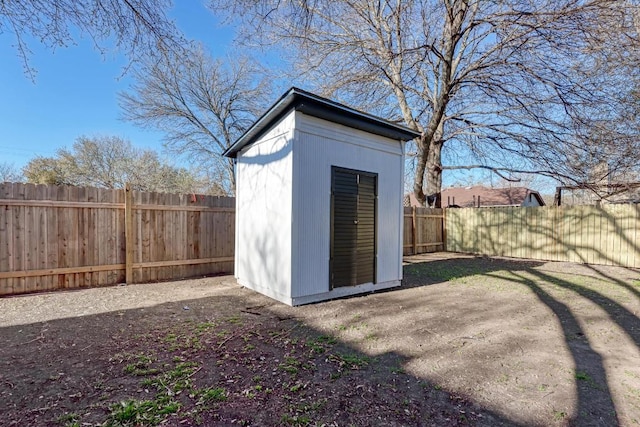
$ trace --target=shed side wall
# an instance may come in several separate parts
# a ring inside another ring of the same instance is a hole
[[[401,256],[402,249],[398,236],[402,236],[402,208],[403,150],[402,143],[296,112],[296,121],[294,159],[293,236],[292,297],[312,295],[329,291],[330,221],[331,177],[331,166],[335,166],[377,173],[378,177],[377,260],[377,284],[402,279]]]
[[[291,112],[253,144],[241,152],[237,160],[236,207],[237,216],[236,233],[236,264],[235,275],[240,283],[284,302],[289,302],[291,286],[291,265],[292,171],[293,167],[292,142],[295,113]]]

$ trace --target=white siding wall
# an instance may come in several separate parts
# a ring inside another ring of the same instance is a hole
[[[540,205],[537,198],[531,194],[529,192],[526,197],[524,201],[522,202],[521,207],[539,207]]]
[[[292,142],[295,114],[293,111],[257,141],[239,154],[237,163],[236,204],[236,258],[235,275],[240,283],[246,286],[284,302],[290,302],[291,276],[291,260],[292,184]]]
[[[401,254],[402,250],[402,209],[403,147],[400,142],[339,125],[297,112],[295,125],[293,177],[293,229],[292,298],[329,292],[330,218],[331,166],[336,166],[378,173],[377,274],[377,283],[402,280]]]

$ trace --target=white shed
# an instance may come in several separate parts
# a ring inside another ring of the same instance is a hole
[[[236,211],[235,276],[240,284],[287,304],[297,305],[398,286],[402,279],[404,141],[416,138],[419,134],[409,129],[296,88],[291,88],[223,154],[236,159]]]

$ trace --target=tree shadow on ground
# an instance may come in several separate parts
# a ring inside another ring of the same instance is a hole
[[[247,425],[486,425],[517,425],[511,421],[474,403],[468,396],[449,392],[423,378],[404,372],[407,357],[393,351],[371,356],[312,327],[296,315],[297,311],[245,290],[231,289],[226,295],[127,310],[0,328],[0,381],[2,385],[0,404],[4,425],[78,425],[82,423],[116,425]]]
[[[587,333],[581,326],[579,321],[568,306],[555,298],[538,285],[536,280],[532,280],[521,274],[511,272],[517,278],[508,278],[512,281],[529,287],[546,306],[551,309],[560,322],[567,346],[570,351],[575,371],[577,398],[576,413],[573,417],[573,421],[578,425],[598,425],[609,426],[618,424],[616,413],[602,356],[597,352],[589,342]],[[556,279],[532,270],[526,270],[531,274],[545,281],[552,279],[553,283],[575,289],[570,283]],[[493,273],[487,273],[493,277],[501,277]],[[586,380],[590,380],[588,385]]]
[[[591,319],[576,311],[572,298],[580,298],[598,307],[630,338],[637,353],[639,321],[629,304],[638,304],[633,285],[604,269],[596,276],[632,296],[628,303],[573,278],[590,274],[587,267],[557,275],[540,262],[470,257],[447,259],[440,253],[433,262],[418,261],[405,265],[405,281],[401,289],[292,308],[245,289],[227,288],[215,296],[94,315],[0,328],[0,407],[7,425],[62,425],[74,415],[80,422],[99,423],[110,419],[119,402],[147,402],[145,406],[126,407],[140,416],[164,409],[167,425],[315,425],[518,425],[604,425],[631,424],[620,407],[619,391],[597,340],[592,340]],[[203,396],[221,392],[220,400],[206,401]],[[175,413],[168,410],[175,401],[180,405]],[[627,369],[634,374],[638,364]]]
[[[584,279],[576,280],[575,276],[589,277],[612,288],[615,295],[626,291],[631,305],[640,302],[638,286],[633,286],[632,281],[640,279],[638,271],[623,268],[560,263],[567,271],[546,271],[545,267],[548,263],[538,261],[466,256],[454,256],[454,259],[425,262],[414,261],[405,267],[405,287],[410,288],[436,284],[440,281],[460,280],[481,276],[527,287],[553,314],[563,333],[565,344],[569,351],[575,371],[576,407],[568,422],[577,425],[600,425],[604,426],[624,424],[633,420],[621,419],[615,405],[613,395],[610,389],[611,380],[608,376],[602,357],[609,357],[600,354],[602,349],[596,350],[591,342],[590,334],[585,330],[591,320],[586,316],[582,316],[566,302],[580,298],[596,306],[605,313],[611,324],[618,327],[635,346],[629,351],[636,354],[640,348],[640,319],[636,313],[614,298],[588,284],[580,284]],[[628,280],[624,280],[609,271],[623,270]],[[550,286],[560,291],[555,293],[548,290]],[[558,292],[565,292],[565,297],[559,297]]]

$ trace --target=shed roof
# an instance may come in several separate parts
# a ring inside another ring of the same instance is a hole
[[[298,88],[292,87],[284,94],[236,141],[222,154],[225,156],[235,158],[238,152],[246,146],[251,144],[275,123],[291,110],[301,111],[306,114],[374,134],[402,141],[406,141],[417,137],[421,134],[406,127],[354,109],[333,101],[316,95]]]

